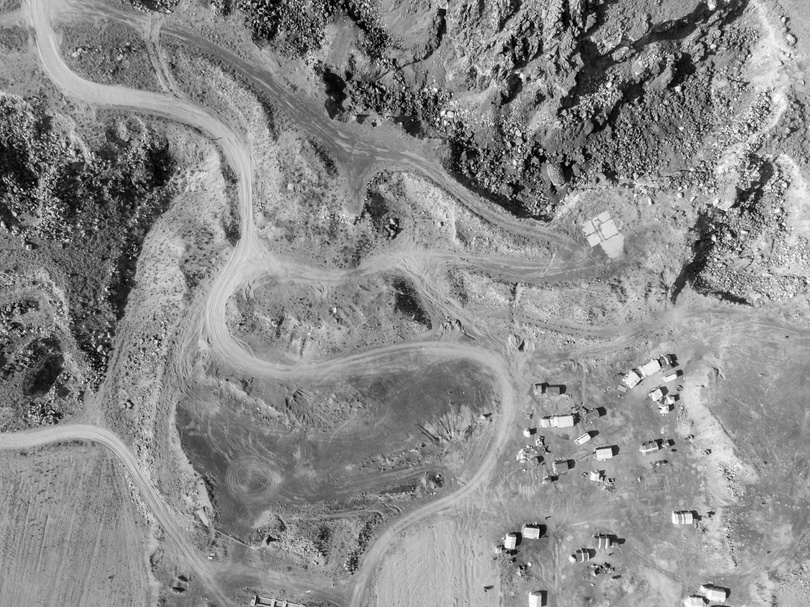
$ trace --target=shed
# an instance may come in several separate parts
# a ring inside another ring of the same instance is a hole
[[[552,464],[552,468],[555,475],[566,474],[571,468],[571,462],[567,459],[561,459],[555,460]]]
[[[589,472],[589,480],[596,482],[601,482],[605,475],[605,472],[601,470],[597,471],[593,470]]]
[[[569,556],[569,562],[573,563],[589,561],[591,558],[590,551],[586,549],[578,549],[575,553]]]
[[[680,375],[681,374],[677,371],[673,371],[663,376],[663,381],[668,382],[676,380]]]
[[[575,417],[572,413],[567,415],[554,416],[551,418],[552,426],[558,428],[562,428],[573,427],[575,424]]]
[[[729,590],[725,588],[719,587],[712,584],[702,584],[699,591],[711,602],[715,602],[724,603],[729,594]]]
[[[602,461],[607,460],[613,458],[614,454],[614,447],[612,446],[598,447],[594,452],[597,461]]]
[[[672,511],[672,523],[675,525],[686,525],[694,523],[694,514],[690,511]]]
[[[541,529],[539,525],[531,524],[524,524],[522,527],[522,537],[525,539],[540,539]]]
[[[631,370],[621,378],[621,383],[628,388],[632,388],[636,386],[643,379],[641,375],[635,370]]]
[[[659,361],[655,359],[652,359],[638,368],[640,375],[644,378],[648,377],[662,369],[661,365]]]
[[[586,432],[575,439],[574,442],[577,445],[581,445],[591,440],[591,436],[589,432]]]
[[[553,421],[552,417],[547,416],[545,417],[541,417],[539,420],[539,426],[542,428],[549,428],[553,426]]]
[[[545,591],[530,591],[529,594],[529,607],[544,607],[546,604],[545,595]]]
[[[513,550],[516,548],[518,537],[517,533],[511,532],[507,533],[504,539],[504,549],[509,550]]]
[[[664,394],[661,388],[656,388],[648,393],[648,395],[649,399],[653,401],[657,401],[664,397]]]
[[[658,440],[651,440],[653,441],[648,441],[641,444],[640,451],[643,455],[654,453],[660,450],[660,444]]]
[[[696,595],[685,597],[684,602],[684,607],[702,607],[705,605],[705,601],[703,597]]]
[[[598,534],[593,537],[597,540],[597,549],[601,549],[606,550],[611,548],[613,544],[613,541],[610,535],[604,534]]]

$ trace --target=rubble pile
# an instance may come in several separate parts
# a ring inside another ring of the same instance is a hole
[[[696,243],[694,260],[687,270],[696,290],[738,303],[753,304],[766,300],[780,301],[808,291],[808,280],[805,275],[781,273],[778,268],[797,263],[806,268],[809,261],[806,241],[790,248],[785,241],[789,233],[783,199],[789,184],[776,164],[765,158],[751,155],[741,164],[737,186],[737,198],[730,207],[712,206],[705,210],[698,225],[700,236]]]

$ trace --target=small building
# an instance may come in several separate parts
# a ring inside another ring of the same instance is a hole
[[[575,553],[569,556],[569,562],[574,563],[582,562],[586,562],[591,559],[591,555],[589,549],[578,549]]]
[[[545,382],[542,386],[543,390],[543,394],[554,397],[564,394],[566,390],[564,385],[552,385]]]
[[[693,512],[689,511],[672,511],[672,524],[677,525],[688,525],[694,523],[694,516]]]
[[[540,539],[541,529],[539,525],[531,524],[524,524],[521,531],[523,539]]]
[[[556,428],[564,428],[576,426],[575,425],[576,420],[574,414],[563,415],[553,416],[551,419],[552,426]]]
[[[685,597],[684,602],[684,607],[704,607],[705,601],[703,597],[696,595]]]
[[[647,455],[659,451],[661,447],[659,440],[651,440],[653,441],[648,441],[641,444],[640,451],[643,455]]]
[[[545,596],[545,591],[530,591],[529,594],[529,607],[543,607],[546,605]]]
[[[601,470],[595,471],[597,470],[593,470],[589,472],[589,480],[596,482],[600,482],[604,479],[605,475],[605,471]]]
[[[518,533],[511,532],[506,534],[503,544],[505,550],[513,550],[516,548],[518,539]]]
[[[595,449],[594,453],[597,461],[602,461],[614,458],[614,446],[606,446]]]
[[[535,432],[535,429],[526,427],[528,428],[524,428],[523,432],[523,436],[527,438],[531,437]]]
[[[724,603],[730,593],[728,589],[716,586],[712,584],[704,584],[700,586],[700,592],[705,595],[709,602],[715,602]]]
[[[657,401],[663,398],[664,394],[660,387],[649,392],[648,395],[649,399],[653,401]]]
[[[559,475],[567,473],[571,468],[571,462],[567,459],[561,459],[557,460],[554,460],[552,464],[552,470],[555,475]]]
[[[554,397],[559,396],[565,393],[566,389],[565,385],[558,385],[550,384],[547,382],[533,384],[533,393],[535,396],[544,395]]]
[[[586,432],[575,439],[574,441],[576,445],[582,445],[590,440],[591,440],[591,436],[589,432]]]
[[[680,372],[676,371],[675,371],[668,373],[663,376],[663,381],[666,382],[670,382],[675,380],[680,376]]]
[[[594,536],[597,542],[597,549],[606,550],[610,549],[612,547],[613,543],[612,537],[606,534],[598,534]]]
[[[630,389],[634,388],[639,383],[644,379],[636,369],[630,371],[622,377],[621,382],[623,385]]]
[[[652,359],[638,368],[640,375],[644,378],[648,377],[652,375],[661,370],[662,367],[659,361],[655,359]]]
[[[672,409],[671,405],[664,401],[661,401],[658,405],[658,411],[663,415],[664,415],[668,414],[671,410]]]
[[[539,426],[542,428],[549,428],[553,426],[552,419],[552,417],[547,416],[545,417],[541,417],[539,420]]]

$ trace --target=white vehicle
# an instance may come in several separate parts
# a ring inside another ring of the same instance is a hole
[[[585,433],[575,439],[574,441],[576,445],[582,445],[592,439],[590,433]]]

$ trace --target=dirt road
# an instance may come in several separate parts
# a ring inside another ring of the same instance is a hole
[[[73,441],[89,441],[103,446],[110,450],[126,469],[131,480],[138,489],[144,501],[164,531],[170,544],[187,563],[197,578],[205,585],[220,604],[225,605],[230,604],[226,596],[220,591],[212,570],[189,542],[157,490],[139,469],[135,456],[121,441],[116,435],[104,429],[89,425],[68,424],[59,426],[51,426],[36,430],[9,434],[0,434],[0,450],[17,450],[34,448],[56,443],[63,443]]]
[[[191,309],[204,319],[203,330],[213,352],[248,374],[279,379],[309,377],[324,379],[343,376],[348,372],[359,374],[392,372],[413,366],[417,360],[441,358],[472,360],[491,371],[501,400],[501,414],[473,474],[459,490],[400,519],[379,536],[364,557],[352,595],[352,606],[364,602],[377,568],[402,530],[456,505],[489,478],[515,420],[515,397],[512,378],[505,360],[493,352],[463,344],[425,342],[388,346],[355,355],[290,366],[259,359],[229,334],[225,321],[225,304],[241,283],[260,270],[260,265],[251,262],[260,256],[266,271],[267,253],[260,250],[254,231],[252,201],[253,170],[249,138],[237,135],[214,115],[186,101],[154,93],[88,82],[73,74],[62,61],[50,21],[60,5],[46,0],[29,0],[27,8],[46,75],[68,95],[95,105],[118,107],[157,115],[191,126],[217,142],[237,176],[241,223],[241,239],[211,288],[204,305]],[[164,500],[138,467],[135,457],[113,433],[93,426],[69,425],[0,437],[0,448],[13,449],[28,448],[61,441],[88,440],[100,443],[112,451],[124,465],[173,546],[222,605],[229,604],[210,565],[204,562],[185,536]],[[497,212],[453,182],[431,158],[424,158],[415,153],[366,145],[365,154],[375,162],[385,159],[420,171],[460,198],[485,219],[521,235],[542,238],[570,252],[577,248],[570,240]],[[290,103],[290,94],[274,83],[271,88],[304,128],[314,128],[318,137],[342,144],[348,142],[347,136],[303,104]],[[287,576],[270,572],[260,578],[301,592],[307,589],[304,584]],[[271,257],[270,275],[301,274],[302,268]],[[180,350],[193,354],[199,335],[189,330]],[[558,260],[554,269],[559,272],[586,270]],[[363,148],[351,141],[353,151]],[[504,270],[508,264],[496,264]],[[259,81],[268,86],[266,78]]]

